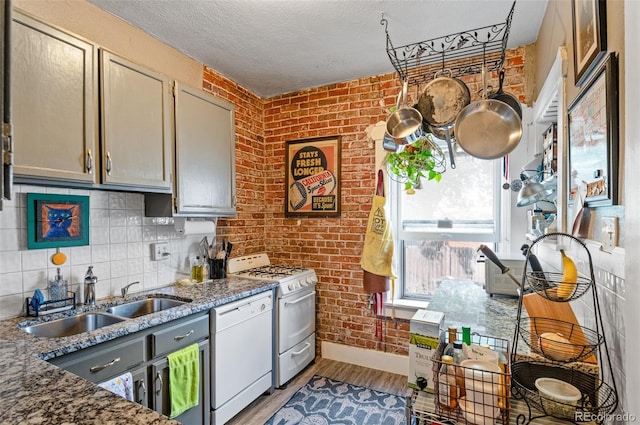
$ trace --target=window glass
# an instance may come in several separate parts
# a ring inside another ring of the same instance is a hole
[[[404,192],[402,184],[391,181],[391,199],[390,206],[396,240],[395,258],[400,284],[398,289],[402,298],[429,298],[437,288],[438,281],[444,279],[470,279],[476,281],[484,281],[484,263],[477,263],[477,249],[481,243],[493,248],[499,239],[499,228],[501,160],[485,160],[474,158],[462,152],[456,152],[456,169],[447,168],[440,182],[424,180],[420,189],[411,194]]]

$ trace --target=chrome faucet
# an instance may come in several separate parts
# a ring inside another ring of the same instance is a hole
[[[135,284],[139,284],[139,281],[135,281],[121,288],[121,291],[122,297],[126,297],[126,296],[128,293],[129,287]]]
[[[93,266],[89,266],[84,278],[84,305],[96,306],[95,299],[95,287],[98,279],[93,273]]]

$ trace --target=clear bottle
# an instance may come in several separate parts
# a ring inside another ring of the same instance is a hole
[[[464,369],[460,364],[465,360],[462,349],[463,342],[459,340],[454,342],[454,354],[453,356],[455,368],[455,379],[458,390],[459,397],[462,397],[466,395],[465,386],[465,373]]]
[[[191,267],[191,278],[192,282],[198,282],[202,280],[198,278],[201,276],[201,263],[200,258],[201,257],[197,256],[193,259]]]
[[[442,363],[440,367],[438,378],[438,401],[440,405],[446,408],[453,409],[457,407],[459,396],[453,357],[444,354],[441,358]]]
[[[448,339],[447,344],[443,352],[443,355],[445,355],[453,357],[454,351],[454,349],[453,345],[457,338],[457,328],[453,327],[449,327],[448,330]]]

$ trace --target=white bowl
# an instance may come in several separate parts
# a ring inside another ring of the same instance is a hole
[[[461,361],[460,366],[464,367],[465,378],[466,378],[478,381],[498,383],[500,373],[502,372],[500,368],[497,364],[483,360],[469,360]]]
[[[466,399],[466,397],[461,397],[459,400],[459,404],[465,418],[469,422],[478,425],[494,425],[497,417],[499,416],[500,412],[499,408],[481,404],[473,403]]]
[[[539,378],[535,380],[535,385],[541,396],[542,405],[546,413],[562,418],[573,419],[575,412],[575,407],[582,396],[581,392],[579,389],[565,381],[553,378]]]

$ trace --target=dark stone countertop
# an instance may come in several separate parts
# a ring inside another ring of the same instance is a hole
[[[96,308],[85,308],[38,318],[19,317],[0,321],[0,424],[107,424],[111,425],[126,424],[179,424],[165,416],[116,395],[71,373],[50,364],[47,360],[164,323],[275,288],[277,283],[265,281],[231,277],[186,287],[175,285],[130,295],[125,301],[122,297],[100,300]],[[160,294],[166,296],[194,300],[189,303],[172,309],[128,320],[93,331],[63,338],[42,338],[27,334],[21,328],[31,324],[92,310],[103,310],[113,305]]]

